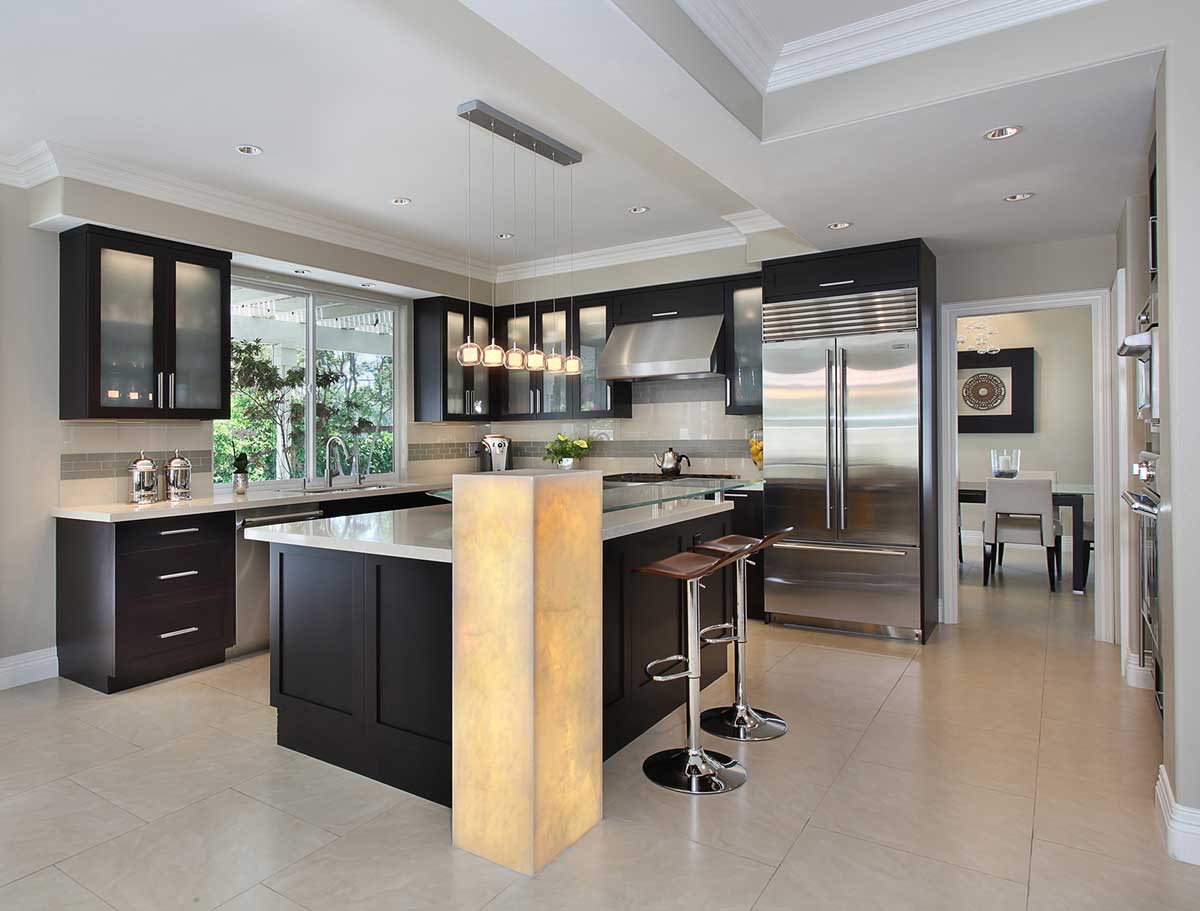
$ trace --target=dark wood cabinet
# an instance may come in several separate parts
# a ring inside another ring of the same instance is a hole
[[[725,306],[722,279],[706,279],[695,281],[673,283],[614,292],[615,318],[616,323],[626,323],[707,315],[724,314]]]
[[[420,422],[489,421],[498,417],[498,368],[464,367],[457,362],[457,350],[467,337],[468,313],[473,327],[472,338],[482,348],[492,340],[493,312],[485,305],[441,297],[415,301],[413,305],[414,319],[413,366],[415,419]]]
[[[168,420],[224,419],[230,416],[230,254],[85,224],[60,235],[60,419],[117,418]]]
[[[791,298],[813,298],[851,294],[877,289],[918,286],[920,262],[913,248],[914,242],[899,242],[810,254],[765,263],[763,269],[763,293],[765,299],[773,301]]]
[[[732,533],[757,538],[764,536],[764,494],[762,490],[737,490],[727,492],[723,495],[734,505],[732,524]],[[747,568],[747,616],[752,619],[763,620],[765,616],[764,606],[765,560],[757,556]]]
[[[571,339],[575,350],[582,360],[581,374],[572,381],[572,417],[579,419],[608,418],[628,418],[632,416],[632,383],[599,379],[597,373],[598,361],[615,323],[614,297],[610,294],[595,294],[575,298],[570,312]]]
[[[761,414],[763,381],[762,352],[762,279],[760,273],[745,278],[724,283],[725,324],[726,414]]]

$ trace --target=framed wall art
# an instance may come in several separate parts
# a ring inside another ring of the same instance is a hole
[[[1002,349],[996,354],[980,354],[973,351],[958,351],[958,428],[960,433],[1033,433],[1035,428],[1034,363],[1035,348]]]

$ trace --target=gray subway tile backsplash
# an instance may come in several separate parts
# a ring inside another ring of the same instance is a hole
[[[129,463],[139,455],[140,451],[125,452],[63,453],[60,458],[60,481],[118,477],[124,476],[128,470]],[[213,456],[211,450],[181,450],[180,454],[191,460],[193,471],[197,473],[211,473],[213,469]],[[145,450],[146,455],[161,465],[174,454],[175,450],[165,451],[155,451]]]

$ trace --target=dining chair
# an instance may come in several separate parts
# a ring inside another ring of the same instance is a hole
[[[1058,480],[1058,474],[1056,470],[1023,469],[1018,472],[1017,479],[1047,479],[1051,481],[1053,486]],[[1062,546],[1060,537],[1055,550],[1055,559],[1057,578],[1062,580]],[[997,559],[998,565],[1003,565],[1004,557],[1004,547],[1001,543],[998,550]],[[1061,508],[1055,507],[1055,519],[1061,526],[1063,522]]]
[[[991,478],[986,481],[985,496],[985,517],[983,525],[984,545],[984,573],[983,584],[987,586],[991,577],[995,574],[1000,546],[1008,544],[1043,546],[1046,551],[1050,591],[1056,591],[1057,568],[1056,555],[1061,547],[1062,526],[1056,517],[1052,494],[1052,482],[1048,479],[1009,479]]]

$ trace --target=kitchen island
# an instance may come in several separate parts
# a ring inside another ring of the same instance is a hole
[[[246,536],[271,543],[271,695],[278,712],[278,743],[449,806],[451,802],[453,505],[444,505],[293,523],[248,530]],[[599,546],[602,550],[602,632],[603,754],[608,757],[684,702],[686,682],[654,683],[643,672],[647,661],[681,652],[683,590],[676,581],[631,572],[638,566],[683,550],[697,542],[731,533],[732,503],[711,499],[746,482],[726,481],[697,485],[649,485],[606,490]],[[702,626],[727,621],[732,611],[732,572],[710,581],[702,596]],[[711,683],[726,671],[726,649],[715,647],[704,651],[703,684]]]

